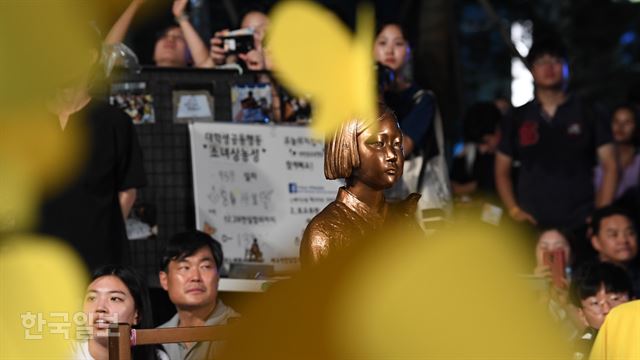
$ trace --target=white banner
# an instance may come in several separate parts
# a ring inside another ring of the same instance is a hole
[[[222,243],[226,262],[256,261],[255,242],[265,264],[274,264],[277,271],[297,266],[300,240],[307,223],[330,202],[334,201],[340,182],[326,180],[323,171],[323,143],[311,137],[308,127],[219,123],[192,123],[189,127],[190,131],[197,228],[211,234]]]

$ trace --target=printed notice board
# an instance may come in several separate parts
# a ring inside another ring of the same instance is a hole
[[[276,271],[288,270],[297,266],[300,240],[307,223],[330,202],[334,201],[340,182],[325,180],[323,168],[323,142],[311,137],[309,128],[300,126],[217,123],[191,123],[190,130],[197,228],[210,234],[222,243],[226,263],[252,260],[275,266]],[[257,260],[256,253],[261,254]]]

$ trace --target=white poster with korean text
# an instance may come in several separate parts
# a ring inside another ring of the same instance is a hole
[[[226,262],[244,262],[248,261],[274,265],[277,272],[298,267],[298,256],[301,237],[308,222],[329,203],[334,200],[340,183],[326,180],[323,171],[323,142],[311,137],[309,128],[298,126],[215,123],[193,123],[189,125],[190,132],[197,228],[210,234],[222,243]]]

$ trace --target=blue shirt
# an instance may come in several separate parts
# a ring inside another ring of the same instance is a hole
[[[385,102],[395,113],[397,117],[404,136],[409,136],[414,143],[414,153],[417,153],[426,146],[428,137],[428,131],[432,126],[435,114],[435,100],[429,93],[412,84],[409,88],[399,92],[385,92]],[[427,154],[428,159],[431,155]]]

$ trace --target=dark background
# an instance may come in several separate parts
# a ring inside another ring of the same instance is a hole
[[[378,22],[397,21],[405,25],[413,50],[413,75],[418,84],[435,92],[443,117],[448,145],[455,143],[460,137],[461,119],[466,109],[475,102],[510,96],[512,51],[504,36],[509,37],[510,25],[513,21],[529,20],[533,24],[534,38],[553,36],[562,39],[567,46],[570,69],[570,89],[606,106],[633,98],[640,99],[640,75],[638,27],[640,20],[640,5],[626,1],[594,0],[427,0],[380,0],[374,2]],[[169,121],[170,91],[186,82],[217,81],[214,92],[218,99],[228,95],[228,83],[224,75],[204,75],[212,72],[204,70],[184,70],[162,75],[142,74],[155,90],[158,122],[155,126],[145,125],[137,127],[145,155],[145,168],[150,179],[150,186],[142,190],[140,200],[157,204],[161,237],[155,241],[132,242],[135,263],[154,278],[157,254],[170,234],[193,226],[193,205],[186,126],[173,124]],[[215,31],[225,28],[237,28],[244,13],[251,9],[268,11],[275,1],[190,0],[191,20],[206,42]],[[170,0],[147,0],[129,32],[126,42],[136,53],[143,64],[150,64],[156,34],[173,21]],[[353,28],[358,3],[349,1],[317,1],[334,12],[348,27]],[[105,23],[99,25],[105,33],[128,4],[129,0],[112,0],[101,3],[106,17]],[[224,114],[223,103],[216,101],[216,114]]]
[[[440,0],[373,0],[378,22],[399,21],[407,28],[413,49],[413,73],[418,84],[435,92],[444,118],[447,138],[451,142],[460,136],[460,120],[466,108],[476,101],[491,100],[499,96],[510,98],[510,64],[512,53],[500,33],[501,26],[509,33],[510,23],[515,20],[530,20],[533,24],[534,38],[551,35],[561,38],[567,46],[571,71],[571,89],[609,106],[626,99],[640,81],[638,58],[640,47],[638,32],[640,5],[623,0]],[[237,28],[244,13],[251,9],[269,11],[276,1],[220,0],[190,0],[191,21],[205,40],[216,31],[225,28]],[[154,41],[158,32],[172,22],[171,0],[147,0],[132,26],[127,42],[138,55],[143,64],[150,64]],[[332,10],[347,26],[354,28],[357,1],[325,0],[317,2]],[[113,0],[103,3],[107,23],[101,25],[105,32],[128,4],[129,0]]]

